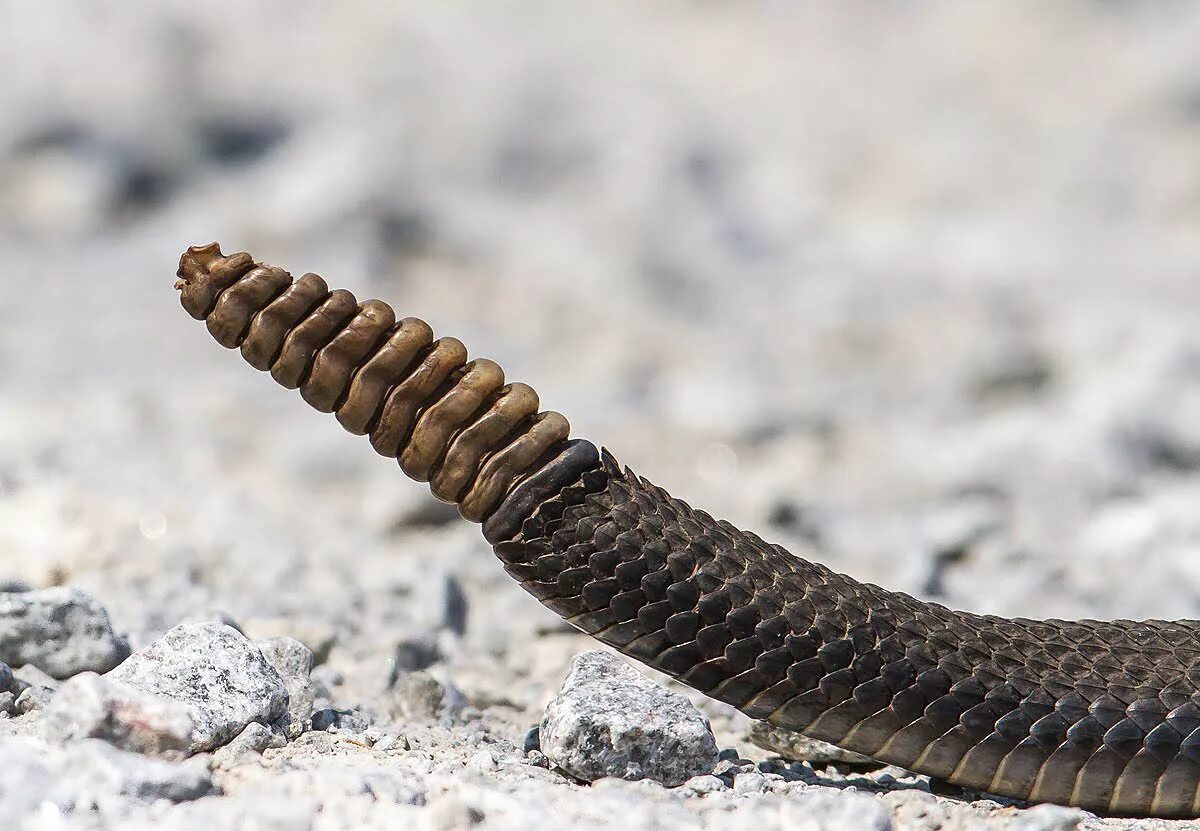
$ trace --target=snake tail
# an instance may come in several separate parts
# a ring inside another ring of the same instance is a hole
[[[571,624],[623,653],[756,718],[957,785],[1016,799],[1058,803],[1110,814],[1185,817],[1200,814],[1200,621],[1011,620],[956,611],[841,575],[676,500],[585,440],[571,438],[565,417],[540,410],[538,395],[526,384],[508,383],[496,362],[469,358],[461,341],[439,337],[419,318],[398,318],[389,305],[376,300],[361,302],[310,273],[297,279],[244,253],[223,255],[217,243],[187,249],[177,272],[182,304],[225,347],[239,349],[246,360],[358,435],[367,435],[373,447],[481,527],[503,566],[528,592]]]

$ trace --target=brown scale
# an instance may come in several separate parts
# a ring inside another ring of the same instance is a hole
[[[335,412],[340,423],[353,434],[367,434],[378,453],[396,458],[407,475],[430,484],[435,497],[458,504],[464,517],[480,523],[487,519],[509,494],[565,451],[570,425],[559,412],[538,412],[539,398],[532,388],[522,383],[506,384],[501,366],[487,359],[468,360],[466,347],[452,336],[435,340],[428,324],[416,318],[397,319],[390,305],[374,299],[360,304],[348,290],[329,290],[323,278],[309,273],[294,281],[284,270],[256,263],[246,252],[225,256],[216,243],[189,248],[181,258],[176,285],[187,313],[205,322],[215,341],[228,348],[239,348],[247,362],[288,388],[297,389],[310,405],[322,412]]]

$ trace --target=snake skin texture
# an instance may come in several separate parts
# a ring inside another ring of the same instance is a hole
[[[333,411],[352,432],[371,433],[372,444],[477,522],[509,574],[551,610],[608,645],[758,719],[954,784],[1013,798],[1078,806],[1101,813],[1179,817],[1200,815],[1200,621],[1032,621],[964,613],[855,581],[693,509],[581,440],[568,440],[565,418],[536,413],[536,393],[502,387],[503,373],[490,362],[467,367],[465,350],[453,339],[436,340],[421,321],[396,323],[389,307],[376,301],[360,305],[310,274],[295,283],[281,270],[255,264],[248,254],[221,255],[215,244],[185,252],[179,274],[185,309],[207,322],[214,337],[325,411]]]

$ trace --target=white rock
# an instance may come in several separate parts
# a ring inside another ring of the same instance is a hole
[[[288,692],[288,705],[286,714],[281,720],[280,726],[289,738],[295,738],[309,728],[313,714],[316,695],[311,676],[314,663],[314,654],[306,645],[291,637],[281,636],[255,642],[266,661],[277,671]]]
[[[1034,806],[1019,813],[1007,827],[1008,831],[1076,831],[1088,814],[1078,809],[1046,804]]]
[[[726,789],[726,785],[719,777],[709,774],[695,776],[689,779],[683,784],[682,789],[699,795],[716,792]]]
[[[13,705],[13,709],[20,714],[25,714],[45,709],[53,698],[54,690],[41,686],[28,686],[16,698]]]
[[[190,751],[210,750],[231,740],[251,722],[272,723],[285,713],[288,705],[288,692],[278,673],[251,642],[231,627],[221,624],[200,623],[178,625],[158,640],[133,655],[108,676],[154,695],[167,697],[185,704],[193,721]]]
[[[286,744],[286,738],[261,723],[251,722],[240,734],[227,744],[217,749],[213,754],[213,766],[221,768],[229,768],[260,756],[264,750],[274,747],[280,747]]]
[[[738,773],[734,778],[734,792],[738,794],[753,794],[763,792],[767,787],[767,780],[765,776],[757,772]]]
[[[592,781],[608,776],[634,780],[648,778],[669,786],[678,786],[692,777],[710,772],[719,758],[716,743],[706,719],[686,699],[650,681],[621,660],[606,652],[592,651],[576,656],[560,691],[547,708],[540,728],[541,748],[553,764],[581,780]]]
[[[186,706],[178,701],[148,693],[110,677],[102,677],[90,672],[78,675],[61,685],[46,708],[41,721],[43,735],[52,742],[64,742],[75,739],[94,738],[102,739],[119,748],[148,755],[176,755],[188,750],[192,740],[193,722]]]
[[[129,647],[126,641],[114,633],[107,612],[97,600],[75,588],[52,588],[18,593],[0,593],[0,660],[12,666],[34,665],[55,678],[66,678],[83,671],[107,672],[129,656]]]
[[[99,740],[86,740],[72,745],[68,748],[66,765],[72,785],[78,784],[81,790],[103,794],[116,794],[142,801],[153,801],[164,799],[173,802],[182,802],[198,799],[212,792],[213,784],[207,760],[200,758],[178,762],[154,759],[120,749]]]

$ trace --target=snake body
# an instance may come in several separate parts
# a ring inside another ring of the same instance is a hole
[[[1012,798],[1077,806],[1102,813],[1175,817],[1200,815],[1200,622],[1027,620],[969,614],[856,581],[698,511],[631,472],[588,441],[569,438],[567,421],[556,413],[537,413],[537,394],[524,385],[504,385],[503,372],[492,361],[467,361],[465,348],[453,338],[434,339],[428,325],[411,317],[398,322],[390,307],[376,300],[359,304],[348,292],[330,291],[315,274],[296,279],[243,253],[224,256],[215,244],[188,249],[177,272],[184,306],[216,339],[338,419],[350,431],[370,435],[373,446],[476,522],[510,575],[551,610],[608,645],[754,717],[947,782]]]

